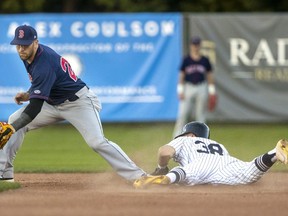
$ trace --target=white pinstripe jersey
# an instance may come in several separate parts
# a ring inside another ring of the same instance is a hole
[[[185,183],[189,185],[212,183],[210,184],[228,184],[230,185],[245,184],[257,181],[264,173],[259,170],[255,165],[254,160],[250,162],[244,162],[234,157],[230,156],[226,148],[221,144],[213,140],[197,137],[191,137],[183,136],[171,141],[168,145],[174,148],[176,152],[173,157],[174,161],[178,163],[183,170],[185,171],[186,175]]]

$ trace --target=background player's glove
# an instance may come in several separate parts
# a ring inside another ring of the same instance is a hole
[[[12,135],[15,131],[15,130],[12,125],[9,124],[5,122],[0,122],[0,149],[2,149],[8,141]]]
[[[208,107],[209,111],[212,111],[210,112],[214,111],[217,103],[217,95],[215,94],[209,94],[208,101]]]
[[[163,168],[157,167],[154,172],[153,172],[149,175],[155,175],[153,176],[158,175],[165,175],[169,172],[169,168],[167,166]]]

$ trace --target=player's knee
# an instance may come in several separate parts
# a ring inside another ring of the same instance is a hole
[[[102,148],[103,144],[107,142],[106,138],[102,136],[100,137],[92,137],[88,139],[86,139],[87,144],[94,150],[96,151],[101,148]]]

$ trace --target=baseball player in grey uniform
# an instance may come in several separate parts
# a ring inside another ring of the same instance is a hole
[[[192,119],[192,114],[195,114],[195,121],[205,122],[207,112],[206,105],[208,105],[208,110],[211,111],[215,110],[217,100],[213,69],[211,64],[209,58],[202,55],[200,51],[201,49],[201,38],[197,36],[192,36],[190,43],[190,51],[188,55],[184,57],[181,64],[180,69],[177,87],[177,92],[179,100],[179,105],[178,114],[173,133],[173,137],[180,133],[184,125]]]
[[[22,107],[9,117],[8,124],[1,122],[0,127],[0,180],[14,181],[14,176],[13,161],[19,148],[21,147],[25,135],[28,131],[42,127],[65,120],[71,123],[81,134],[86,142],[93,150],[101,155],[113,168],[119,175],[128,180],[134,180],[145,174],[124,152],[118,145],[106,139],[104,136],[99,114],[101,107],[100,103],[97,97],[82,80],[75,75],[68,61],[54,51],[50,48],[38,42],[36,30],[30,26],[24,25],[16,28],[14,38],[11,42],[12,45],[16,45],[16,49],[27,71],[31,84],[30,89],[26,92],[20,92],[15,97],[15,102],[22,105],[22,102],[29,101],[28,104]]]
[[[179,135],[169,143],[159,148],[158,157],[158,166],[154,172],[149,176],[142,177],[134,182],[134,188],[142,188],[152,184],[182,184],[190,186],[200,184],[215,184],[236,185],[253,183],[259,180],[277,160],[287,165],[288,151],[288,142],[283,139],[278,141],[274,149],[264,154],[257,157],[249,162],[242,161],[232,156],[230,156],[226,148],[221,144],[209,138],[210,131],[208,126],[204,123],[195,121],[187,124],[184,127],[181,134]],[[173,159],[180,165],[169,171],[167,167],[170,159]]]

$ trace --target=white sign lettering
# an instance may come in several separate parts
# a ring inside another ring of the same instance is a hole
[[[247,66],[258,66],[263,63],[269,66],[288,66],[288,60],[286,54],[286,50],[288,42],[288,38],[280,38],[276,40],[277,53],[273,53],[271,48],[273,45],[268,43],[267,39],[261,39],[257,45],[256,50],[250,50],[251,47],[248,41],[241,38],[231,38],[229,42],[230,42],[230,63],[234,66],[240,65],[241,63]]]

